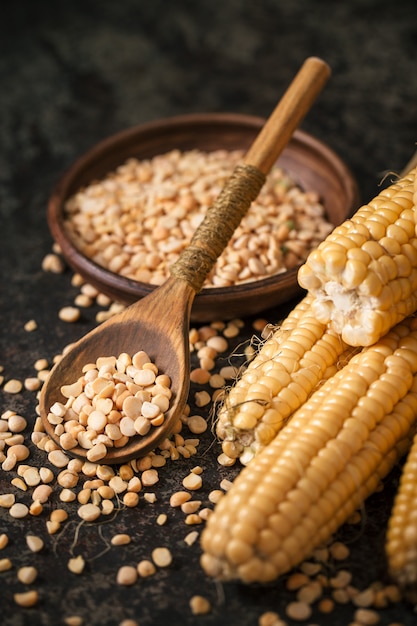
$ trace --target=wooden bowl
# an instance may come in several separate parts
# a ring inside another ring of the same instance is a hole
[[[153,290],[155,286],[123,277],[100,266],[84,255],[76,248],[67,235],[64,220],[64,209],[67,199],[80,188],[103,177],[130,157],[147,158],[176,149],[183,151],[195,148],[207,151],[219,149],[248,149],[265,122],[262,118],[247,115],[223,113],[210,113],[179,116],[144,124],[118,133],[100,142],[78,159],[61,178],[50,196],[47,217],[52,236],[59,245],[68,264],[87,281],[116,301],[129,304],[145,296]],[[330,222],[337,226],[359,206],[358,186],[344,162],[329,147],[305,132],[297,130],[277,162],[302,188],[318,191]],[[297,267],[283,273],[256,281],[231,287],[205,288],[195,297],[191,318],[196,323],[252,315],[285,302],[303,293],[297,282]]]

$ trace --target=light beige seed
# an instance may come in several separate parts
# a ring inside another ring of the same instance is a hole
[[[192,546],[197,540],[199,535],[198,531],[191,531],[185,536],[184,541],[188,546]]]
[[[15,502],[15,495],[11,493],[8,493],[4,494],[0,494],[0,507],[10,509],[13,505]]]
[[[193,490],[197,490],[201,488],[202,486],[202,480],[201,476],[192,472],[184,478],[182,482],[183,485],[185,489]]]
[[[4,549],[8,544],[8,538],[7,534],[3,533],[1,534],[0,535],[0,550]]]
[[[154,564],[149,560],[144,559],[139,562],[137,566],[137,571],[139,576],[143,578],[145,578],[153,575],[156,573],[156,569]]]
[[[38,486],[41,481],[40,475],[38,469],[34,467],[29,467],[23,474],[23,479],[28,486],[33,487]]]
[[[159,480],[159,475],[156,469],[150,469],[146,470],[142,473],[141,478],[142,484],[146,487],[155,485]]]
[[[9,510],[9,512],[10,516],[16,519],[22,519],[26,517],[29,513],[29,509],[28,506],[23,503],[14,503]]]
[[[36,500],[31,503],[29,510],[30,515],[34,516],[38,516],[42,514],[43,510],[43,505],[37,500]]]
[[[60,523],[65,522],[68,518],[68,512],[63,509],[56,509],[50,513],[50,520],[52,521],[56,521]]]
[[[32,566],[22,566],[17,572],[17,577],[20,582],[24,584],[32,584],[36,580],[38,573],[36,568]]]
[[[23,480],[23,479],[17,477],[15,478],[14,478],[10,481],[12,485],[19,489],[23,491],[27,491],[28,486]]]
[[[205,390],[200,391],[196,392],[194,398],[196,406],[200,408],[206,406],[210,403],[211,399],[210,394]]]
[[[81,554],[76,557],[74,557],[68,560],[67,566],[70,572],[78,575],[82,573],[83,572],[85,567],[85,563],[84,559]]]
[[[312,613],[312,609],[310,605],[305,602],[294,601],[289,603],[286,607],[286,613],[289,618],[298,621],[303,621],[309,619]]]
[[[12,569],[13,565],[11,560],[8,558],[2,558],[4,559],[0,559],[0,572],[4,572],[9,570]]]
[[[24,381],[24,386],[26,390],[34,392],[39,390],[41,386],[41,380],[37,377],[26,377]]]
[[[35,553],[39,552],[43,549],[44,545],[44,544],[43,540],[39,537],[35,535],[27,535],[26,538],[26,543],[30,551]]]
[[[354,619],[360,624],[364,626],[372,626],[378,624],[380,621],[380,615],[376,611],[368,609],[361,608],[356,610],[354,614]]]
[[[172,562],[172,557],[171,553],[169,549],[165,547],[155,548],[152,552],[152,559],[156,566],[164,568],[169,566]]]
[[[53,491],[52,487],[50,485],[46,484],[40,484],[33,490],[32,494],[32,498],[34,501],[36,500],[43,504],[47,502]]]
[[[184,514],[189,514],[197,512],[201,505],[201,501],[199,500],[189,500],[181,505],[181,509]]]
[[[200,434],[204,433],[207,429],[208,425],[206,420],[202,416],[198,415],[194,415],[186,419],[187,428],[188,427],[191,433],[196,434]]]
[[[74,323],[80,319],[81,315],[80,309],[76,307],[70,306],[66,306],[59,309],[58,315],[59,319],[65,322],[70,323]]]
[[[49,535],[53,535],[60,531],[61,527],[60,523],[56,521],[46,520],[46,525],[47,531]]]
[[[68,616],[64,618],[64,622],[65,626],[83,626],[83,618],[80,616],[75,615],[71,616]]]
[[[90,522],[94,521],[99,518],[101,512],[99,506],[89,503],[80,506],[77,512],[79,517],[85,521]]]
[[[76,493],[70,489],[66,488],[63,488],[59,495],[59,498],[61,501],[66,503],[73,502],[77,497]]]
[[[121,566],[118,571],[116,580],[118,584],[126,586],[130,586],[136,583],[138,575],[137,569],[132,566]]]
[[[21,381],[16,379],[10,379],[5,383],[3,387],[3,391],[6,393],[13,394],[17,394],[21,392],[23,388],[23,385]]]
[[[211,605],[209,601],[204,597],[200,595],[195,595],[190,599],[189,603],[191,611],[193,615],[200,615],[207,614],[211,612]]]
[[[29,457],[30,453],[30,452],[29,448],[25,445],[21,444],[16,444],[18,445],[13,445],[9,447],[8,451],[8,455],[15,455],[16,457],[17,462],[21,462],[25,460]]]
[[[126,507],[131,508],[133,508],[137,506],[139,502],[139,497],[138,493],[132,492],[128,492],[124,494],[123,499],[123,503]]]
[[[86,456],[89,461],[95,463],[104,459],[107,453],[107,446],[103,443],[97,443],[87,450]]]
[[[22,416],[16,414],[16,415],[11,416],[8,421],[8,426],[9,430],[13,433],[19,433],[23,431],[27,426],[27,420]]]
[[[34,606],[38,603],[39,598],[37,590],[32,590],[25,592],[15,593],[13,597],[16,604],[25,608],[28,608]]]
[[[126,534],[115,534],[111,539],[111,544],[115,546],[126,545],[130,544],[132,539],[130,535]]]
[[[50,451],[48,455],[48,459],[52,465],[53,465],[58,468],[63,468],[67,466],[69,461],[69,457],[62,451],[58,449],[53,449],[55,450]]]

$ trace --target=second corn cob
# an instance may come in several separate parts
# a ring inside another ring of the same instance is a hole
[[[388,525],[386,541],[386,553],[390,575],[403,591],[406,597],[415,604],[417,600],[417,435],[415,435],[412,444],[402,471],[399,487],[395,499]]]
[[[393,329],[377,343],[355,355],[345,367],[323,384],[297,412],[271,443],[242,470],[225,496],[219,501],[202,534],[202,566],[209,575],[222,579],[240,579],[245,582],[268,582],[288,571],[310,555],[315,547],[327,541],[336,530],[376,487],[398,459],[400,443],[407,439],[417,418],[417,319],[409,318]]]
[[[361,207],[352,217],[339,226],[309,255],[299,271],[298,278],[300,285],[316,296],[313,306],[317,319],[324,323],[330,322],[346,343],[355,346],[366,346],[375,342],[397,323],[417,310],[417,266],[416,203],[417,167],[404,177],[382,191],[368,204]]]
[[[274,333],[265,342],[254,359],[226,396],[223,404],[219,411],[216,432],[222,443],[223,454],[232,459],[237,457],[245,465],[264,447],[269,443],[290,417],[307,399],[317,385],[336,372],[340,365],[344,365],[354,353],[354,349],[346,345],[337,333],[316,319],[311,306],[314,297],[308,294],[291,312]]]

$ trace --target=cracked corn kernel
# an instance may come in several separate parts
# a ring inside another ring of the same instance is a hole
[[[189,603],[191,611],[193,615],[197,615],[208,614],[211,610],[211,605],[209,601],[204,597],[200,595],[196,595],[191,598]]]

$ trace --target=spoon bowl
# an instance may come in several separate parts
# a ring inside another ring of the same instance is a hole
[[[40,398],[40,413],[46,432],[59,445],[59,438],[48,418],[50,407],[57,401],[62,401],[61,386],[77,381],[84,365],[94,362],[101,356],[117,356],[124,351],[133,354],[140,350],[146,351],[161,373],[167,374],[171,380],[172,399],[163,424],[150,430],[146,436],[133,436],[125,446],[108,448],[106,456],[100,459],[100,463],[120,463],[142,456],[154,448],[171,433],[186,404],[189,387],[189,330],[191,309],[195,295],[200,291],[207,276],[252,202],[257,196],[268,173],[326,82],[330,73],[328,65],[320,59],[312,57],[305,61],[244,158],[243,163],[238,165],[216,202],[209,209],[205,218],[194,234],[191,242],[171,269],[171,277],[153,292],[98,327],[79,340],[53,368],[41,391]],[[86,448],[78,446],[68,451],[72,454],[88,458]]]

